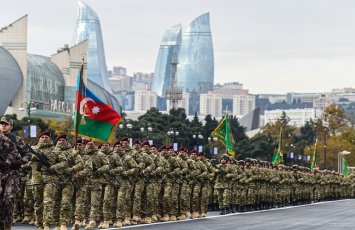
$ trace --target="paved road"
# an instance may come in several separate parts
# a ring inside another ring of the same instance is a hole
[[[129,226],[123,228],[121,229],[126,229],[130,228],[136,230],[157,230],[161,229],[176,230],[206,230],[210,229],[217,230],[221,229],[256,230],[332,230],[355,229],[355,220],[354,216],[355,212],[355,200],[343,200],[341,201],[327,202],[295,207],[289,207],[278,209],[246,213],[241,213],[231,214],[224,216],[220,216],[215,212],[211,213],[206,219],[191,220],[176,222]],[[36,229],[32,226],[17,225],[13,229],[17,230],[24,229]]]

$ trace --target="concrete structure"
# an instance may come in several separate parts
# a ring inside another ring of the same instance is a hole
[[[322,110],[316,110],[318,109],[300,109],[280,110],[275,110],[265,111],[265,117],[264,124],[270,123],[271,122],[275,122],[281,117],[283,112],[285,112],[287,117],[290,119],[289,124],[297,127],[301,127],[305,125],[308,121],[314,120],[314,121],[322,115]]]
[[[27,30],[28,16],[26,15],[16,21],[12,23],[7,26],[0,29],[0,46],[4,48],[16,61],[18,66],[22,73],[21,79],[19,87],[13,87],[8,89],[14,90],[15,95],[8,95],[9,97],[11,96],[11,102],[5,106],[8,106],[6,112],[10,114],[15,113],[20,115],[20,118],[25,115],[25,111],[20,113],[18,109],[20,108],[22,103],[27,101],[30,99],[26,97],[27,75]],[[8,102],[3,97],[1,101]],[[17,72],[17,79],[20,79]],[[4,65],[5,63],[3,59],[2,64]],[[3,53],[4,56],[4,50]]]
[[[152,91],[135,91],[135,97],[134,110],[137,111],[146,111],[153,107],[156,107],[157,105],[157,96],[156,92]]]
[[[182,95],[182,100],[178,101],[177,108],[182,108],[184,109],[186,114],[188,115],[189,113],[190,98],[190,94],[187,92],[183,92]],[[167,100],[166,99],[167,109],[166,111],[170,111],[172,108],[171,104],[170,106],[170,102],[171,101]]]
[[[130,90],[132,87],[133,82],[133,78],[129,76],[123,75],[115,75],[111,77],[108,80],[114,94],[122,90]]]
[[[211,92],[210,92],[206,94],[200,94],[200,115],[204,115],[205,116],[209,114],[217,118],[221,118],[222,116],[222,95],[218,94],[215,94]]]
[[[298,93],[290,92],[292,93],[287,93],[286,96],[287,101],[285,101],[289,104],[298,103],[313,103],[313,101],[319,98],[323,94],[319,93]]]

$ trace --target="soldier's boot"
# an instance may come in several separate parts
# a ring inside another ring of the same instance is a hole
[[[4,229],[7,230],[11,230],[12,228],[12,223],[4,223]]]
[[[80,220],[76,219],[72,228],[74,230],[79,230],[82,223]]]
[[[62,224],[60,227],[60,230],[68,230],[66,225]]]
[[[207,214],[205,213],[201,213],[200,217],[203,218],[207,217]]]
[[[96,228],[96,222],[94,220],[90,220],[90,221],[85,227],[85,229],[91,229],[89,230]]]
[[[129,218],[127,217],[126,216],[122,224],[124,226],[131,225],[131,222]]]
[[[44,228],[42,229],[46,230],[50,230],[50,226],[48,225],[44,225]]]
[[[171,221],[176,221],[177,219],[175,215],[171,215],[169,219]]]
[[[110,224],[110,221],[104,221],[101,226],[101,229],[108,229]]]
[[[231,213],[235,213],[236,211],[235,205],[231,205],[231,208],[230,206]]]
[[[131,224],[134,225],[138,224],[139,218],[137,215],[134,215],[131,220]]]
[[[226,213],[226,209],[224,208],[222,208],[220,214],[221,215],[225,215]]]
[[[163,214],[165,215],[161,218],[161,222],[166,222],[170,220],[168,219],[170,219],[168,214]]]
[[[152,217],[151,218],[153,223],[157,222],[158,220],[158,219],[157,215],[152,215]]]
[[[176,218],[179,220],[186,220],[187,218],[186,214],[182,214]]]
[[[25,216],[22,221],[23,224],[29,224],[30,220],[29,216]]]
[[[61,226],[56,225],[54,229],[55,230],[61,230]]]
[[[33,219],[31,219],[29,223],[29,225],[35,225],[35,220]]]
[[[124,225],[122,223],[121,221],[116,221],[113,227],[120,228]]]
[[[152,222],[152,221],[151,217],[146,217],[144,220],[145,224],[151,224]]]

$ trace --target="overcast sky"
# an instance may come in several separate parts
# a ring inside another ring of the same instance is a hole
[[[210,12],[210,17],[215,59],[215,83],[238,81],[253,93],[318,92],[329,91],[334,88],[355,87],[355,0],[174,0],[85,0],[99,15],[103,34],[107,65],[110,70],[115,65],[125,66],[129,73],[138,72],[154,72],[155,64],[162,35],[172,25],[181,23],[184,31],[193,19],[206,12]],[[29,14],[28,37],[28,52],[48,56],[56,52],[57,48],[66,43],[71,43],[77,12],[77,0],[1,0],[0,17],[0,27],[6,26],[26,14]]]

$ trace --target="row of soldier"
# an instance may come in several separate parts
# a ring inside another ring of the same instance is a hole
[[[33,149],[37,153],[42,153],[43,155],[34,154],[30,163],[22,165],[22,184],[15,207],[15,221],[21,219],[25,223],[35,223],[39,229],[48,229],[52,224],[57,229],[67,229],[68,223],[73,223],[74,229],[84,226],[88,229],[94,229],[99,221],[99,228],[108,228],[111,222],[115,227],[132,224],[164,221],[185,220],[190,213],[190,218],[206,217],[208,204],[213,208],[218,206],[222,214],[239,211],[248,211],[288,205],[295,205],[324,200],[354,197],[354,182],[352,177],[344,178],[338,174],[327,171],[310,170],[306,168],[298,167],[273,166],[269,163],[250,159],[238,161],[224,154],[219,160],[219,164],[212,166],[211,162],[205,159],[204,154],[191,151],[189,156],[186,148],[180,148],[176,153],[172,147],[162,146],[159,151],[155,145],[150,146],[148,142],[140,143],[136,140],[131,149],[127,137],[111,146],[106,142],[98,148],[92,141],[78,140],[77,149],[72,148],[65,135],[59,135],[55,146],[48,131],[40,133],[38,143]]]
[[[24,223],[35,222],[39,229],[49,229],[51,225],[58,229],[65,230],[74,218],[74,230],[84,225],[86,230],[96,228],[98,220],[100,223],[98,228],[108,228],[111,222],[116,227],[140,223],[149,223],[159,221],[170,221],[187,219],[190,212],[190,218],[206,217],[208,205],[208,194],[209,184],[214,176],[214,169],[209,161],[205,159],[204,154],[191,151],[190,156],[185,148],[180,148],[177,152],[171,147],[162,146],[159,151],[155,145],[150,146],[148,142],[140,143],[136,140],[131,148],[127,138],[123,138],[111,147],[108,143],[104,143],[97,147],[92,141],[86,142],[82,139],[77,141],[77,149],[72,148],[64,134],[58,137],[55,145],[53,145],[50,132],[45,131],[40,134],[38,144],[32,148],[37,153],[43,154],[49,162],[44,162],[37,155],[33,155],[30,163],[23,166],[23,172],[29,172],[23,181],[23,187],[24,199],[19,198],[14,213],[14,222],[22,217],[20,201],[24,201]]]

